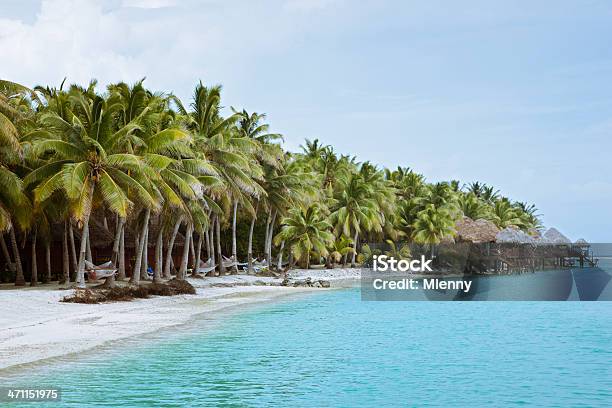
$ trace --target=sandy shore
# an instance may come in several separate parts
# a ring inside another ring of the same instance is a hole
[[[36,288],[15,288],[11,285],[0,285],[0,370],[10,367],[92,349],[105,343],[186,323],[199,314],[217,311],[230,307],[269,301],[293,294],[324,290],[316,288],[279,286],[281,279],[241,275],[188,280],[196,287],[196,294],[167,297],[156,297],[131,301],[90,305],[59,302],[63,297],[70,294],[72,290],[60,290],[57,285],[42,285]],[[290,278],[299,279],[310,277],[314,279],[325,279],[332,282],[332,287],[345,286],[359,277],[359,270],[338,269],[334,270],[297,270],[290,273]]]

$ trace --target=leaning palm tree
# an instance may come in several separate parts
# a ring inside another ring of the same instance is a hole
[[[140,127],[137,120],[132,121],[116,130],[113,119],[119,108],[116,104],[109,106],[104,98],[96,94],[90,88],[87,92],[74,87],[70,92],[71,109],[67,119],[51,109],[42,118],[49,132],[35,141],[34,147],[39,156],[45,158],[47,163],[28,174],[24,180],[25,185],[37,184],[34,193],[35,202],[39,203],[48,200],[57,190],[62,190],[70,202],[72,216],[82,228],[77,275],[77,285],[84,286],[84,268],[89,229],[89,221],[95,205],[99,202],[96,197],[111,211],[122,217],[126,217],[133,203],[128,197],[127,190],[131,191],[143,207],[151,208],[160,205],[146,187],[145,181],[156,174],[139,157],[121,150],[121,143],[124,138],[133,134]]]

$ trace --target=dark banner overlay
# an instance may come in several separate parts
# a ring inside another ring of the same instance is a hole
[[[407,245],[401,248],[394,247],[387,249],[384,245],[368,244],[369,253],[361,274],[361,296],[364,301],[471,300],[584,301],[612,301],[612,244],[550,244],[488,243],[482,244],[460,243],[430,246],[422,245]]]

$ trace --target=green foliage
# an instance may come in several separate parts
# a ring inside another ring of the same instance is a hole
[[[234,204],[238,204],[238,234],[246,235],[251,220],[255,220],[254,253],[261,254],[269,232],[276,246],[283,242],[293,256],[307,266],[312,256],[327,257],[335,262],[359,252],[358,261],[368,263],[376,252],[359,242],[390,240],[393,253],[409,256],[407,245],[397,249],[394,242],[404,240],[433,245],[454,234],[454,223],[463,216],[491,220],[501,228],[516,226],[526,231],[541,228],[541,223],[535,206],[502,197],[494,187],[478,182],[461,187],[460,181],[428,183],[422,175],[404,166],[391,171],[340,153],[317,140],[306,140],[299,153],[287,153],[281,148],[282,135],[271,132],[264,114],[233,109],[227,117],[222,113],[221,86],[196,85],[191,103],[187,107],[175,95],[155,93],[145,88],[143,79],[131,85],[121,82],[109,85],[104,92],[98,91],[96,80],[85,86],[61,84],[59,88],[37,87],[33,90],[8,81],[0,80],[0,232],[15,226],[24,231],[33,228],[49,236],[53,225],[70,218],[81,222],[92,214],[114,213],[136,227],[145,209],[162,218],[161,225],[168,229],[178,219],[193,225],[197,233],[205,232],[213,215],[219,218],[224,229],[232,222]],[[243,244],[238,244],[239,252],[244,252]]]
[[[328,247],[333,243],[334,239],[333,234],[330,232],[331,226],[325,219],[318,206],[314,205],[307,208],[298,207],[290,210],[288,216],[284,218],[282,222],[283,226],[281,230],[274,240],[277,245],[283,240],[296,259],[303,261],[307,268],[310,266],[310,259],[312,254],[319,255],[323,257],[328,256]]]
[[[367,244],[366,244],[361,247],[361,252],[358,256],[358,262],[363,265],[366,266],[372,266],[373,262],[373,257],[376,256],[381,255],[381,251],[377,249],[371,249],[369,245]]]
[[[400,260],[401,259],[410,259],[411,255],[410,247],[406,244],[402,244],[399,248],[395,241],[387,240],[388,245],[389,243],[390,249],[384,253],[390,257]]]

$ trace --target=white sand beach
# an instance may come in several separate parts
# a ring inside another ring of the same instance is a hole
[[[243,275],[230,275],[201,279],[187,279],[196,289],[196,294],[133,300],[129,302],[119,302],[96,304],[80,304],[59,302],[65,296],[71,294],[73,290],[60,290],[57,284],[42,285],[34,288],[15,288],[11,285],[0,285],[0,370],[10,367],[92,349],[111,341],[122,339],[186,323],[198,314],[218,311],[230,307],[270,301],[293,294],[324,290],[319,288],[280,286],[281,279]],[[335,269],[331,270],[296,270],[289,273],[289,279],[301,280],[310,277],[314,280],[323,279],[331,282],[332,288],[346,285],[348,281],[358,279],[360,274],[358,269]]]

